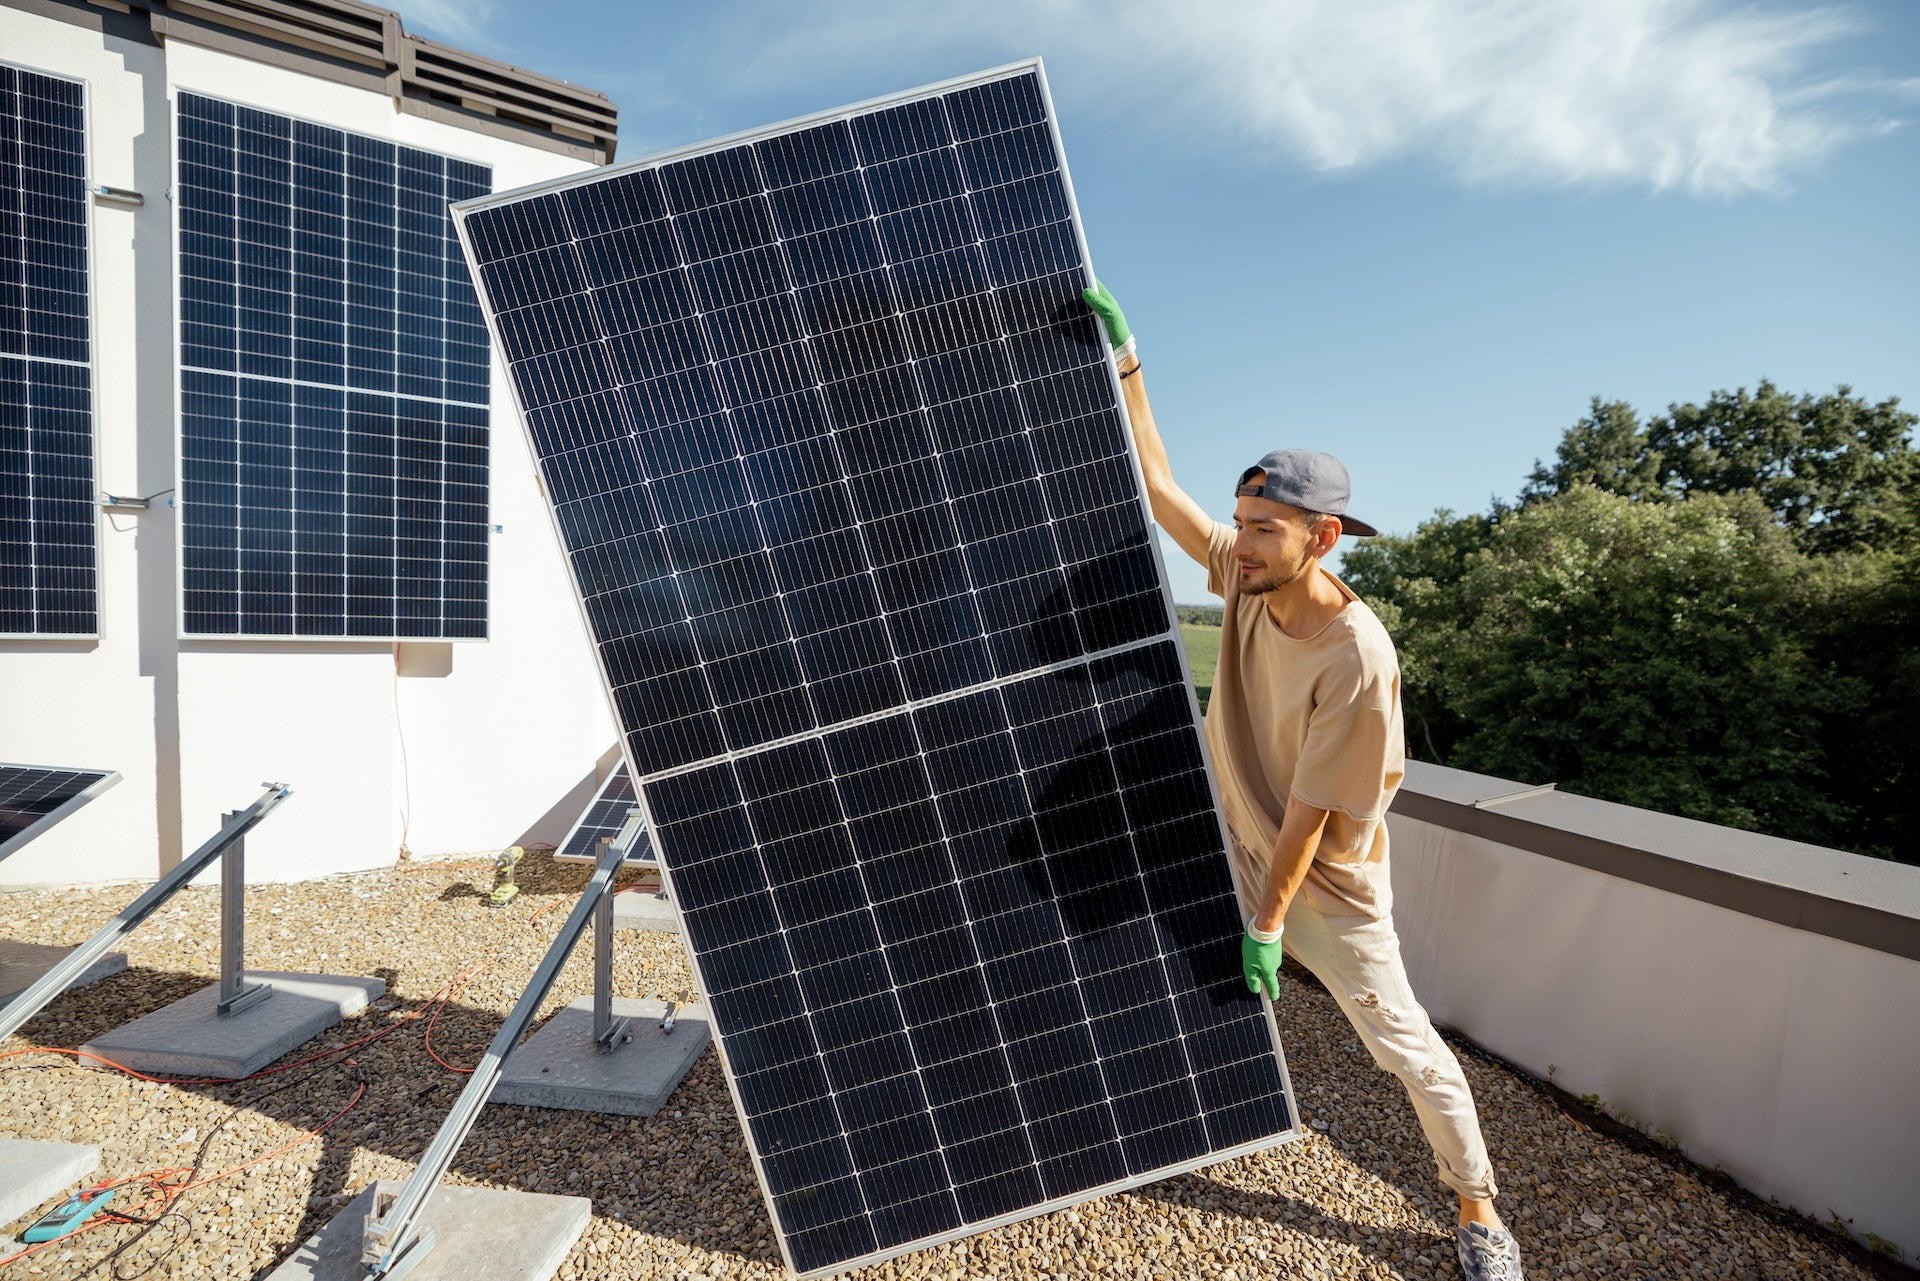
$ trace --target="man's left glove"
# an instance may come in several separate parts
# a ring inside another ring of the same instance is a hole
[[[1268,998],[1277,1000],[1279,993],[1279,972],[1283,958],[1281,930],[1275,930],[1270,939],[1264,939],[1257,934],[1254,926],[1250,923],[1242,943],[1243,973],[1250,991],[1258,993],[1264,989]]]
[[[1121,308],[1113,296],[1101,282],[1096,281],[1095,287],[1083,289],[1083,297],[1087,304],[1101,319],[1116,360],[1125,355],[1135,353],[1134,339]]]

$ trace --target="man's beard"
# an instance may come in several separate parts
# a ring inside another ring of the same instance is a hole
[[[1241,596],[1258,596],[1288,586],[1299,579],[1307,570],[1310,558],[1303,553],[1291,570],[1283,575],[1278,571],[1269,571],[1265,576],[1241,587],[1240,592]]]

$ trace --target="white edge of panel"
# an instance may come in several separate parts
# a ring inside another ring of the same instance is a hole
[[[857,116],[914,101],[936,97],[961,89],[1005,79],[1030,71],[1039,72],[1044,94],[1045,76],[1038,56],[991,69],[803,116],[649,154],[639,158],[453,204],[452,209],[456,215],[509,204],[625,174],[632,173]]]
[[[118,771],[15,764],[0,764],[0,769],[18,769],[103,775],[74,796],[16,833],[13,837],[0,845],[0,859],[4,859],[28,843],[43,831],[63,820],[72,813],[122,780],[122,776]]]
[[[759,140],[1030,72],[1037,73],[1076,236],[1090,284],[1094,278],[1042,62],[1036,57],[981,72],[653,154],[643,158],[452,205],[453,220],[471,269],[474,250],[465,224],[468,214]],[[788,1271],[796,1277],[819,1278],[878,1263],[1063,1209],[1301,1138],[1298,1109],[1270,1001],[1263,999],[1270,1039],[1279,1065],[1291,1130],[1064,1197],[1028,1206],[999,1216],[804,1273],[795,1268],[788,1250],[788,1233],[775,1224],[774,1236]],[[594,635],[571,556],[564,556],[575,601],[616,727],[621,722],[609,677]],[[1217,817],[1222,811],[1184,651],[1180,663]],[[1110,353],[1106,363],[1119,411],[1128,428],[1128,453],[1144,507],[1145,490],[1114,362]],[[649,829],[655,826],[646,802],[645,776],[634,765],[623,733],[620,750],[636,783],[636,802]],[[1159,572],[1163,599],[1173,639],[1178,639],[1178,622],[1156,538],[1148,536]],[[717,1034],[714,1042],[737,1116],[747,1116],[734,1073]],[[515,381],[509,375],[507,387],[537,469],[539,453]],[[770,1214],[775,1200],[751,1136],[743,1134],[745,1147]],[[700,998],[711,1007],[699,958],[688,944],[688,960]],[[567,547],[552,497],[541,487],[559,547]],[[491,305],[481,306],[497,353],[504,353]],[[663,888],[678,908],[671,868],[663,861],[659,865]],[[476,272],[475,290],[484,300],[486,287]],[[1220,819],[1223,850],[1229,850],[1224,819]],[[1081,663],[1098,656],[1081,656]]]

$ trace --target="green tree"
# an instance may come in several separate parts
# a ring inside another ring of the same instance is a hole
[[[1858,693],[1849,714],[1828,718],[1823,728],[1830,789],[1837,800],[1856,815],[1854,827],[1840,843],[1862,852],[1920,865],[1920,752],[1916,752],[1914,727],[1920,724],[1920,551],[1868,553],[1825,558],[1811,581],[1805,618],[1817,661],[1835,685]]]
[[[1755,494],[1807,552],[1822,554],[1861,550],[1897,550],[1920,542],[1913,497],[1920,482],[1920,457],[1910,437],[1918,418],[1900,409],[1897,398],[1871,405],[1842,384],[1832,395],[1792,397],[1763,379],[1753,393],[1716,391],[1701,405],[1677,405],[1641,426],[1625,403],[1593,400],[1589,415],[1565,433],[1553,465],[1537,463],[1521,495],[1522,504],[1542,501],[1584,483],[1637,500],[1700,494]]]
[[[1842,385],[1831,396],[1789,396],[1763,380],[1756,391],[1717,392],[1642,423],[1629,404],[1593,399],[1587,414],[1564,433],[1552,465],[1537,462],[1515,507],[1496,501],[1486,516],[1439,512],[1410,536],[1381,536],[1346,552],[1343,575],[1379,612],[1400,646],[1410,750],[1428,760],[1920,864],[1920,748],[1920,458],[1911,439],[1916,418],[1891,399],[1871,405]]]
[[[1491,523],[1485,545],[1458,555],[1463,522],[1438,517],[1410,539],[1377,549],[1376,560],[1396,562],[1389,571],[1363,563],[1363,582],[1390,575],[1398,597],[1383,602],[1403,655],[1403,689],[1417,755],[1424,742],[1445,764],[1719,823],[1830,844],[1852,816],[1824,785],[1822,723],[1858,696],[1851,683],[1825,679],[1792,625],[1809,562],[1755,498],[1707,495],[1645,504],[1580,484]],[[1439,572],[1407,577],[1412,566]]]
[[[1604,402],[1598,396],[1591,398],[1589,414],[1564,432],[1553,467],[1537,461],[1520,496],[1523,506],[1564,493],[1582,483],[1633,499],[1667,498],[1662,475],[1662,458],[1654,449],[1633,408],[1623,401]]]

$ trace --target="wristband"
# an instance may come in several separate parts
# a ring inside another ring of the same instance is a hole
[[[1251,918],[1246,927],[1248,936],[1262,944],[1272,944],[1281,940],[1284,927],[1284,923],[1270,932],[1259,929]]]

